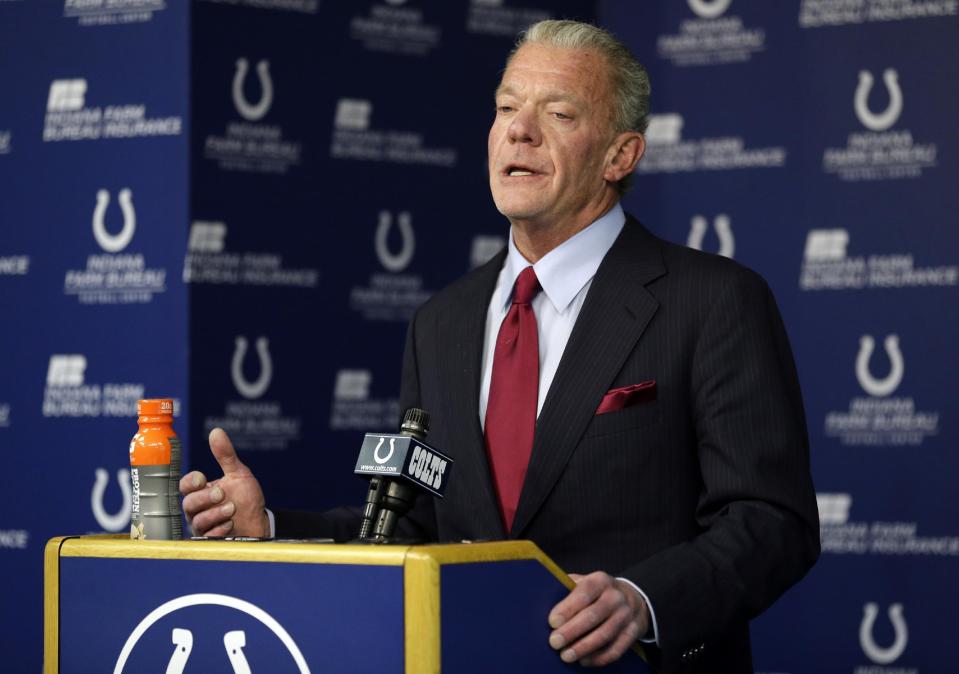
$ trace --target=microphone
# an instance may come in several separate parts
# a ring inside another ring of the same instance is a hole
[[[429,414],[422,409],[410,408],[406,412],[398,434],[366,434],[354,470],[355,474],[371,476],[358,539],[364,542],[386,543],[392,538],[398,519],[409,511],[421,490],[441,498],[444,494],[453,462],[451,458],[425,443],[430,421]]]

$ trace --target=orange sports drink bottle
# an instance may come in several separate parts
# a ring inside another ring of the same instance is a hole
[[[132,491],[131,539],[164,540],[182,540],[182,520],[178,494],[178,485],[180,478],[182,449],[179,439],[173,429],[173,401],[169,399],[147,399],[138,401],[137,406],[139,430],[131,441],[129,450],[130,454]]]

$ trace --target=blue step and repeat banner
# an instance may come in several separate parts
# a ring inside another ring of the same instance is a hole
[[[958,469],[955,397],[947,393],[957,371],[959,255],[958,211],[959,23],[956,0],[661,0],[507,0],[195,0],[0,0],[0,394],[0,447],[5,467],[0,498],[1,640],[6,671],[37,671],[42,661],[42,546],[52,535],[128,530],[130,498],[126,452],[140,396],[173,396],[190,466],[213,470],[204,437],[216,425],[226,429],[277,507],[314,508],[360,501],[366,488],[351,472],[363,432],[395,428],[400,360],[407,319],[429,295],[499,250],[508,231],[487,193],[485,140],[504,57],[519,30],[543,17],[597,20],[620,36],[651,71],[654,117],[628,209],[665,238],[737,259],[764,274],[775,291],[793,342],[805,396],[822,524],[823,557],[808,579],[752,625],[757,672],[952,672],[951,627],[959,622],[957,507],[948,499]]]

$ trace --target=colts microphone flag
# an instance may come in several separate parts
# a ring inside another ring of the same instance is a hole
[[[390,541],[399,518],[410,510],[421,489],[441,498],[444,494],[453,462],[451,458],[424,442],[429,426],[429,414],[422,410],[411,407],[406,413],[399,434],[366,434],[353,473],[371,477],[358,539],[363,542],[383,543]]]

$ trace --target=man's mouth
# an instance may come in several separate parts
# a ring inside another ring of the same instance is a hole
[[[522,177],[531,176],[539,173],[530,167],[522,165],[508,165],[503,173],[510,177]]]

